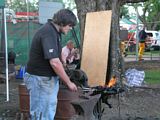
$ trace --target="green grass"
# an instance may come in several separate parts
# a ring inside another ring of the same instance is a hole
[[[152,55],[150,54],[155,55],[160,55],[160,51],[152,51],[148,52],[144,52],[145,55]]]
[[[144,55],[148,55],[151,56],[149,55],[156,56],[160,56],[160,51],[150,51],[148,52],[144,52]],[[136,55],[136,52],[127,52],[128,55]]]
[[[160,69],[156,70],[149,70],[145,71],[145,81],[150,84],[158,84],[156,83],[160,84]]]

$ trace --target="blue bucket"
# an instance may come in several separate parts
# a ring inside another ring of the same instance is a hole
[[[24,75],[26,71],[26,70],[25,66],[21,66],[19,70],[18,69],[18,74],[16,76],[17,79],[23,79]]]

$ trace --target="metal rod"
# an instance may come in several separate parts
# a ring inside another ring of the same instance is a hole
[[[138,8],[136,8],[136,22],[137,20],[136,26],[137,24],[136,29],[136,61],[138,61],[138,49],[139,45],[138,47],[139,43],[138,45],[139,41],[138,34],[139,30],[138,25],[139,24],[138,21],[139,20],[138,17]]]
[[[27,8],[27,33],[28,45],[29,49],[30,47],[30,37],[29,26],[30,28],[29,24],[30,20],[29,22],[29,0],[26,0]]]
[[[78,38],[75,31],[74,27],[73,27],[71,32],[72,32],[73,37],[74,36],[77,48],[79,48],[80,51],[81,49],[81,48],[80,44],[78,40]]]
[[[146,89],[159,90],[160,88],[156,87],[155,88],[153,87],[141,86],[135,86],[131,88],[145,89]]]
[[[118,92],[118,115],[121,120],[121,115],[120,102],[120,96]]]
[[[5,39],[5,55],[6,69],[6,101],[9,101],[9,87],[8,74],[8,49],[7,40],[8,42],[7,37],[7,31],[6,18],[6,11],[4,8],[4,25]]]

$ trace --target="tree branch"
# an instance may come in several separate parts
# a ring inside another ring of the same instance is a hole
[[[147,0],[122,0],[124,4],[125,3],[132,3],[145,2],[149,0]]]

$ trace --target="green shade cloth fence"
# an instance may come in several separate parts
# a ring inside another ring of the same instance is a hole
[[[28,54],[30,46],[33,36],[39,27],[40,28],[42,26],[41,24],[31,21],[27,22],[19,22],[15,24],[8,22],[7,25],[7,29],[8,45],[8,52],[12,49],[17,55],[16,60],[16,64],[18,64],[25,65],[28,59]],[[68,40],[72,39],[74,42],[75,44],[75,41],[71,32],[69,32],[66,36],[62,35],[62,46],[64,46]],[[75,29],[79,42],[80,40],[80,34],[79,25],[77,25],[76,27],[75,25]],[[0,23],[0,32],[2,28],[2,27]],[[0,34],[0,39],[1,37],[1,32]],[[1,23],[1,20],[0,22]]]

